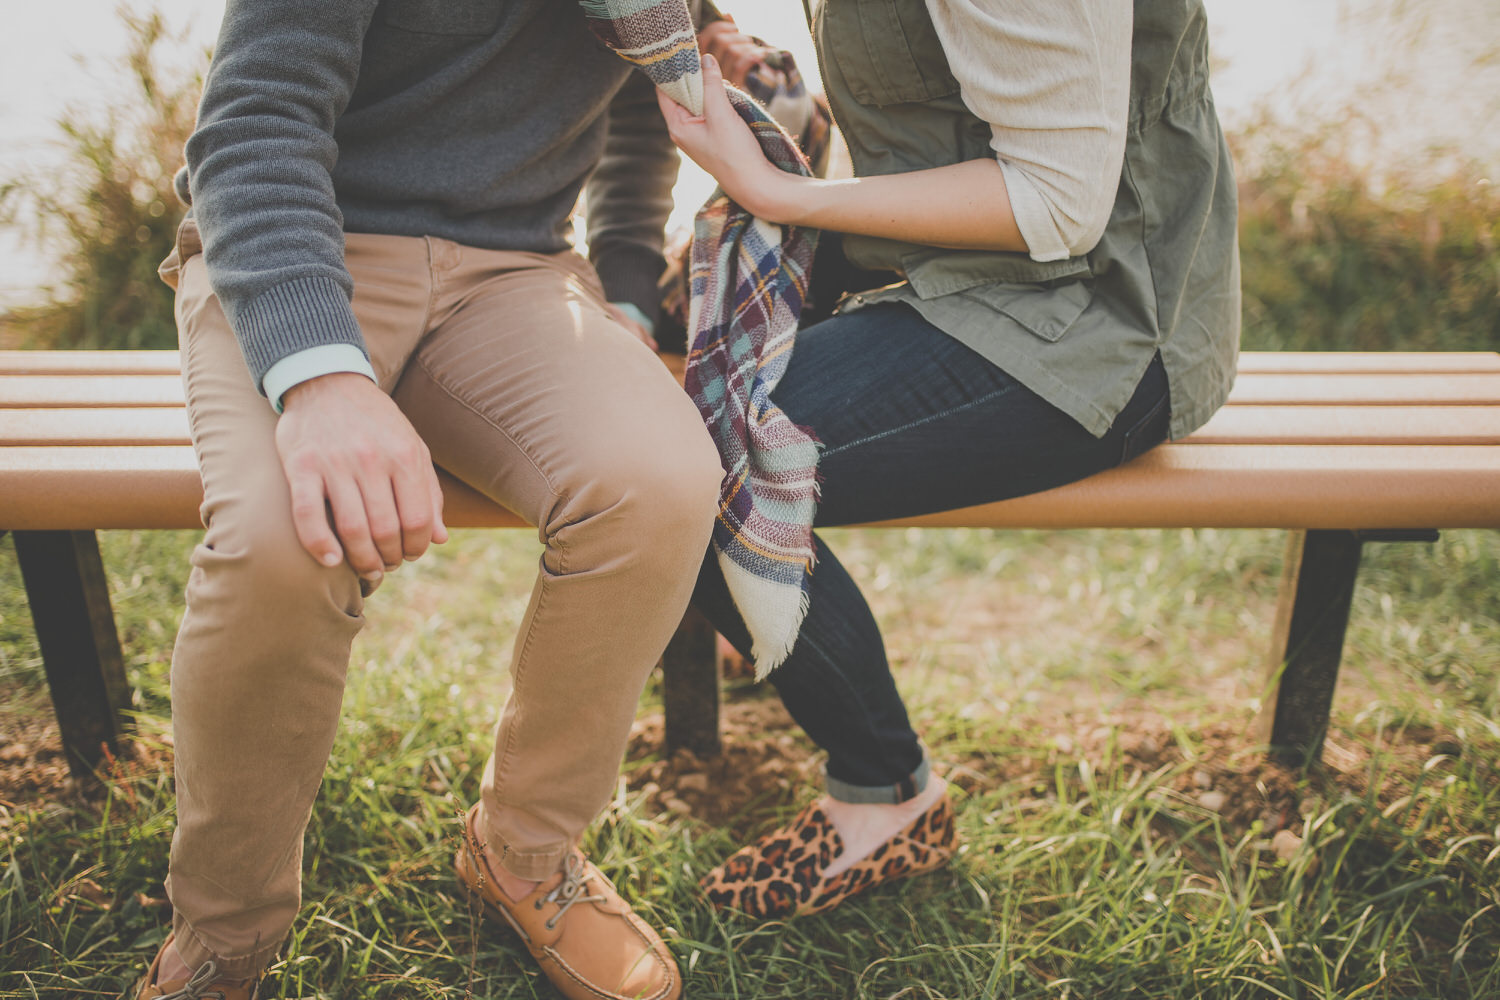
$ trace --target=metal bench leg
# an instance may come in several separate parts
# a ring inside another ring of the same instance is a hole
[[[715,757],[721,752],[720,729],[720,683],[716,652],[716,634],[711,624],[695,609],[690,607],[662,657],[665,743],[668,754],[683,747],[703,759]]]
[[[92,531],[15,531],[13,535],[64,748],[71,770],[77,776],[89,775],[104,757],[104,747],[116,752],[126,725],[125,712],[132,703],[96,537]]]
[[[1316,530],[1290,534],[1271,651],[1266,708],[1262,711],[1261,740],[1269,746],[1272,759],[1288,766],[1301,767],[1320,762],[1362,549],[1363,538],[1354,531]]]

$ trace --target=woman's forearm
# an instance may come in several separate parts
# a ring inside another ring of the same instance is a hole
[[[756,139],[727,101],[718,64],[711,56],[704,56],[704,116],[694,116],[659,92],[659,103],[673,141],[720,183],[726,192],[752,214],[774,223],[790,223],[862,235],[875,236],[946,248],[1027,251],[1027,245],[1017,226],[999,162],[987,158],[899,174],[835,180],[807,178],[784,172],[766,159]]]
[[[745,208],[770,222],[799,225],[945,248],[1026,252],[1028,247],[1016,224],[1000,164],[991,159],[977,159],[946,166],[896,174],[832,180],[798,177],[784,173],[752,187]]]

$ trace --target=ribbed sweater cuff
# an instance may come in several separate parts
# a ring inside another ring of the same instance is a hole
[[[605,291],[607,300],[611,302],[627,302],[636,306],[654,325],[659,322],[661,297],[656,285],[665,265],[661,255],[645,248],[629,244],[619,244],[593,251],[591,257]]]
[[[276,286],[248,301],[225,309],[255,383],[259,388],[267,371],[281,359],[311,347],[344,343],[353,345],[369,356],[347,294],[337,281],[323,276],[299,279]]]

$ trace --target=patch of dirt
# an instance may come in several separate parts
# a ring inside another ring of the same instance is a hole
[[[1327,740],[1323,767],[1307,775],[1272,764],[1257,749],[1252,727],[1221,722],[1185,729],[1143,710],[1108,714],[1077,714],[1016,721],[1012,739],[984,752],[958,756],[944,754],[941,742],[933,746],[937,770],[964,793],[977,794],[1008,787],[1033,796],[1049,795],[1059,763],[1077,779],[1079,761],[1088,761],[1096,772],[1124,771],[1115,781],[1168,769],[1170,792],[1181,801],[1218,814],[1227,833],[1236,836],[1258,821],[1266,835],[1300,826],[1302,817],[1346,795],[1366,795],[1370,778],[1368,740],[1336,729]],[[628,788],[646,793],[648,810],[689,816],[742,836],[755,832],[772,816],[821,788],[821,757],[770,690],[754,687],[729,695],[722,711],[723,754],[706,761],[683,749],[663,758],[663,717],[658,713],[639,718],[631,731],[626,768]],[[130,741],[102,770],[103,781],[77,781],[68,771],[56,725],[47,711],[7,712],[0,728],[0,827],[6,814],[23,807],[99,801],[113,785],[117,802],[133,800],[135,783],[171,769],[170,738],[157,743]],[[1382,735],[1378,798],[1382,807],[1409,793],[1418,773],[1435,754],[1460,755],[1465,749],[1451,734],[1414,727]]]
[[[169,771],[172,765],[170,748],[130,739],[124,739],[119,756],[109,755],[100,770],[101,780],[78,780],[72,776],[62,746],[57,724],[47,713],[7,713],[0,728],[0,816],[22,807],[50,805],[61,801],[73,803],[101,801],[111,786],[125,802],[133,802],[135,795],[134,783],[139,779]]]
[[[988,792],[1003,786],[1027,788],[1035,795],[1050,795],[1059,763],[1076,772],[1086,760],[1096,772],[1124,769],[1116,780],[1131,781],[1133,771],[1145,775],[1164,770],[1169,773],[1167,787],[1178,801],[1217,814],[1227,834],[1238,837],[1258,822],[1264,835],[1301,827],[1302,817],[1317,813],[1326,802],[1370,793],[1371,755],[1351,734],[1335,728],[1325,743],[1323,766],[1305,773],[1270,762],[1258,746],[1253,726],[1218,722],[1187,731],[1163,718],[1140,714],[1109,716],[1073,716],[1048,722],[1056,730],[1046,746],[1019,744],[951,761],[946,777],[966,793]],[[1380,747],[1383,760],[1375,795],[1382,808],[1409,793],[1419,772],[1435,754],[1459,755],[1463,747],[1450,736],[1432,730],[1412,728],[1384,739]],[[1041,721],[1015,729],[1018,735],[1049,731]]]
[[[646,793],[649,809],[684,815],[743,834],[756,825],[756,818],[791,803],[821,783],[821,768],[810,745],[777,698],[773,696],[741,701],[730,700],[722,709],[723,752],[716,758],[704,761],[688,750],[678,750],[669,757],[655,759],[663,747],[663,718],[659,713],[640,718],[632,729],[627,761],[642,762],[627,771],[628,788]]]

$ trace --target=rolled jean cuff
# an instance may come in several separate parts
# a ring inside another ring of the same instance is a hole
[[[931,774],[930,759],[924,746],[922,760],[918,766],[909,776],[894,784],[882,786],[861,786],[842,781],[829,774],[825,764],[824,773],[826,792],[835,800],[855,804],[898,804],[917,797],[925,789]]]

